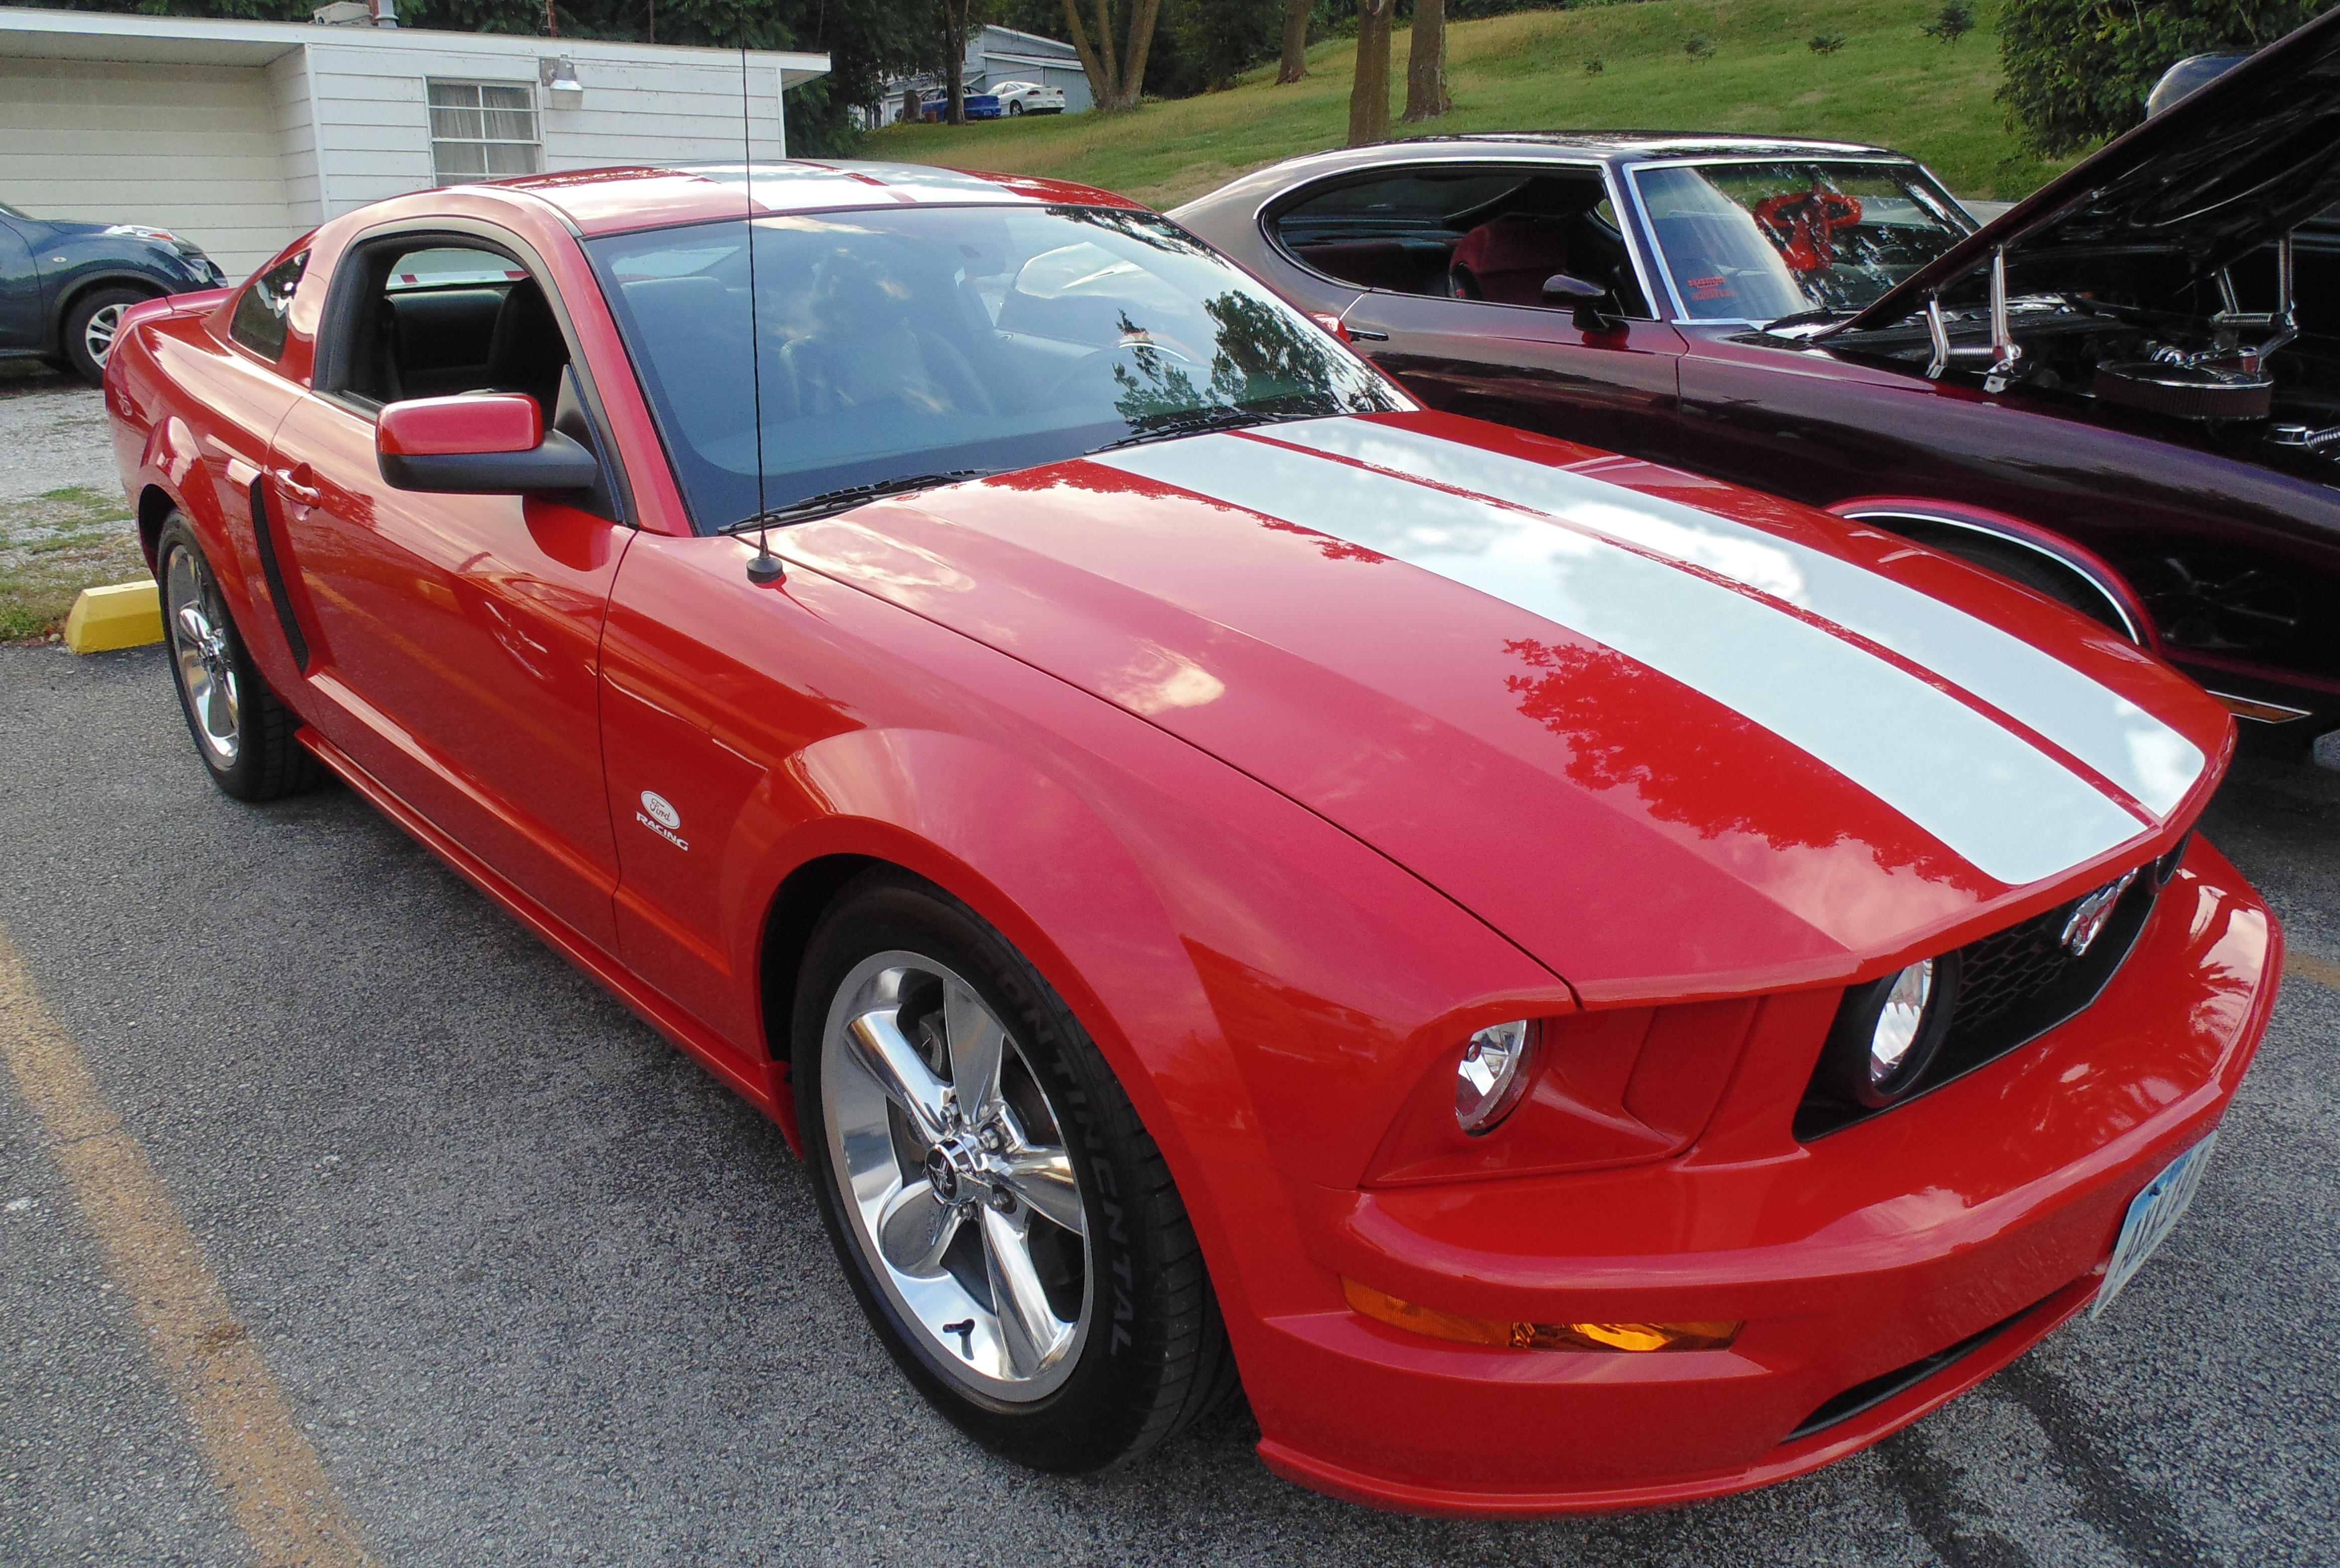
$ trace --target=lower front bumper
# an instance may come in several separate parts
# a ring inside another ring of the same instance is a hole
[[[1755,1034],[1735,1085],[1699,1146],[1665,1165],[1475,1185],[1299,1194],[1304,1233],[1332,1297],[1324,1307],[1266,1316],[1240,1345],[1267,1464],[1287,1479],[1369,1505],[1431,1514],[1523,1515],[1659,1507],[1744,1490],[1812,1471],[1879,1440],[1991,1375],[2093,1300],[2128,1203],[2164,1166],[2216,1128],[2263,1035],[2279,975],[2280,938],[2262,903],[2216,852],[2197,841],[2122,972],[2091,1009],[2044,1037],[1912,1104],[1804,1146],[1793,1143],[1772,1078],[1802,1085],[1785,1041],[1810,1034],[1810,1020]],[[1423,1305],[1471,1316],[1553,1322],[1743,1320],[1729,1349],[1636,1355],[1495,1348],[1430,1340],[1347,1311],[1337,1296],[1342,1275]],[[1749,1130],[1760,1116],[1780,1123],[1769,1150]],[[1818,1037],[1799,1047],[1808,1075]]]
[[[1509,1517],[1611,1513],[1674,1506],[1761,1487],[1818,1470],[1889,1436],[1995,1374],[2087,1305],[2096,1295],[2098,1279],[2093,1273],[2014,1317],[1953,1360],[1823,1429],[1782,1444],[1765,1459],[1737,1469],[1643,1484],[1560,1492],[1457,1490],[1342,1469],[1269,1438],[1257,1450],[1271,1470],[1286,1480],[1366,1506],[1426,1515]]]

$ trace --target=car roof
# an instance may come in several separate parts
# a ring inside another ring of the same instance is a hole
[[[743,196],[749,196],[759,215],[927,204],[1079,205],[1145,210],[1125,197],[1076,183],[898,163],[798,160],[662,166],[625,166],[517,177],[468,188],[524,191],[557,207],[579,232],[588,236],[741,216]]]
[[[1582,130],[1538,133],[1495,133],[1420,139],[1396,146],[1459,146],[1480,149],[1494,146],[1530,148],[1547,147],[1580,155],[1585,154],[1619,163],[1699,156],[1900,155],[1879,145],[1838,141],[1750,134],[1630,130]]]
[[[1297,155],[1257,169],[1181,207],[1174,213],[1197,213],[1222,203],[1272,199],[1304,181],[1416,164],[1438,164],[1492,159],[1595,163],[1612,169],[1681,158],[1787,158],[1844,157],[1908,159],[1906,154],[1869,144],[1748,134],[1637,130],[1560,130],[1410,138]]]

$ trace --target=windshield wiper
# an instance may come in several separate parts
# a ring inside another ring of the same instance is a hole
[[[1766,333],[1778,334],[1781,329],[1821,325],[1830,322],[1848,318],[1859,313],[1849,309],[1832,307],[1821,307],[1785,315],[1762,324],[1760,330]]]
[[[1096,452],[1110,451],[1159,440],[1209,432],[1229,430],[1274,422],[1299,416],[1226,407],[1177,416],[1164,416],[1150,428],[1092,449]]]
[[[818,493],[750,516],[723,529],[724,533],[734,534],[755,529],[808,521],[882,497],[933,488],[967,479],[982,477],[997,470],[971,469],[893,477]]]

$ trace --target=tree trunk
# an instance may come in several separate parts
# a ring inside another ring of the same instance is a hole
[[[1063,0],[1066,25],[1090,85],[1094,105],[1098,113],[1116,113],[1135,107],[1141,96],[1144,74],[1162,0],[1132,0],[1125,47],[1116,55],[1111,25],[1110,0],[1096,0],[1094,41],[1080,16],[1077,0]]]
[[[1392,20],[1394,0],[1357,0],[1358,31],[1354,76],[1351,99],[1347,145],[1357,146],[1385,140],[1389,131],[1390,64]]]
[[[1444,11],[1446,0],[1415,0],[1411,33],[1406,102],[1403,115],[1405,122],[1418,122],[1442,116],[1453,107],[1444,75],[1446,34]]]
[[[946,97],[944,119],[947,124],[964,126],[967,123],[965,112],[965,59],[967,26],[968,0],[944,0],[943,7],[946,55],[945,74]]]
[[[1082,22],[1076,0],[1063,0],[1064,14],[1068,30],[1090,87],[1093,108],[1101,113],[1110,112],[1114,89],[1113,70],[1109,58],[1101,58]],[[1108,55],[1112,46],[1106,0],[1097,0],[1100,21],[1099,38]]]
[[[1142,94],[1144,74],[1159,13],[1161,0],[1133,0],[1126,46],[1123,53],[1123,83],[1118,108],[1132,109],[1138,105]]]
[[[1314,7],[1314,0],[1284,0],[1280,67],[1276,80],[1277,85],[1299,82],[1307,76],[1305,55],[1306,36]]]

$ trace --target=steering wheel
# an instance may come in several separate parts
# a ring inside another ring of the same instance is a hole
[[[1782,257],[1791,270],[1806,273],[1817,271],[1834,263],[1833,231],[1860,223],[1862,205],[1856,196],[1815,188],[1810,191],[1786,193],[1763,199],[1750,212],[1757,224],[1780,247]]]

